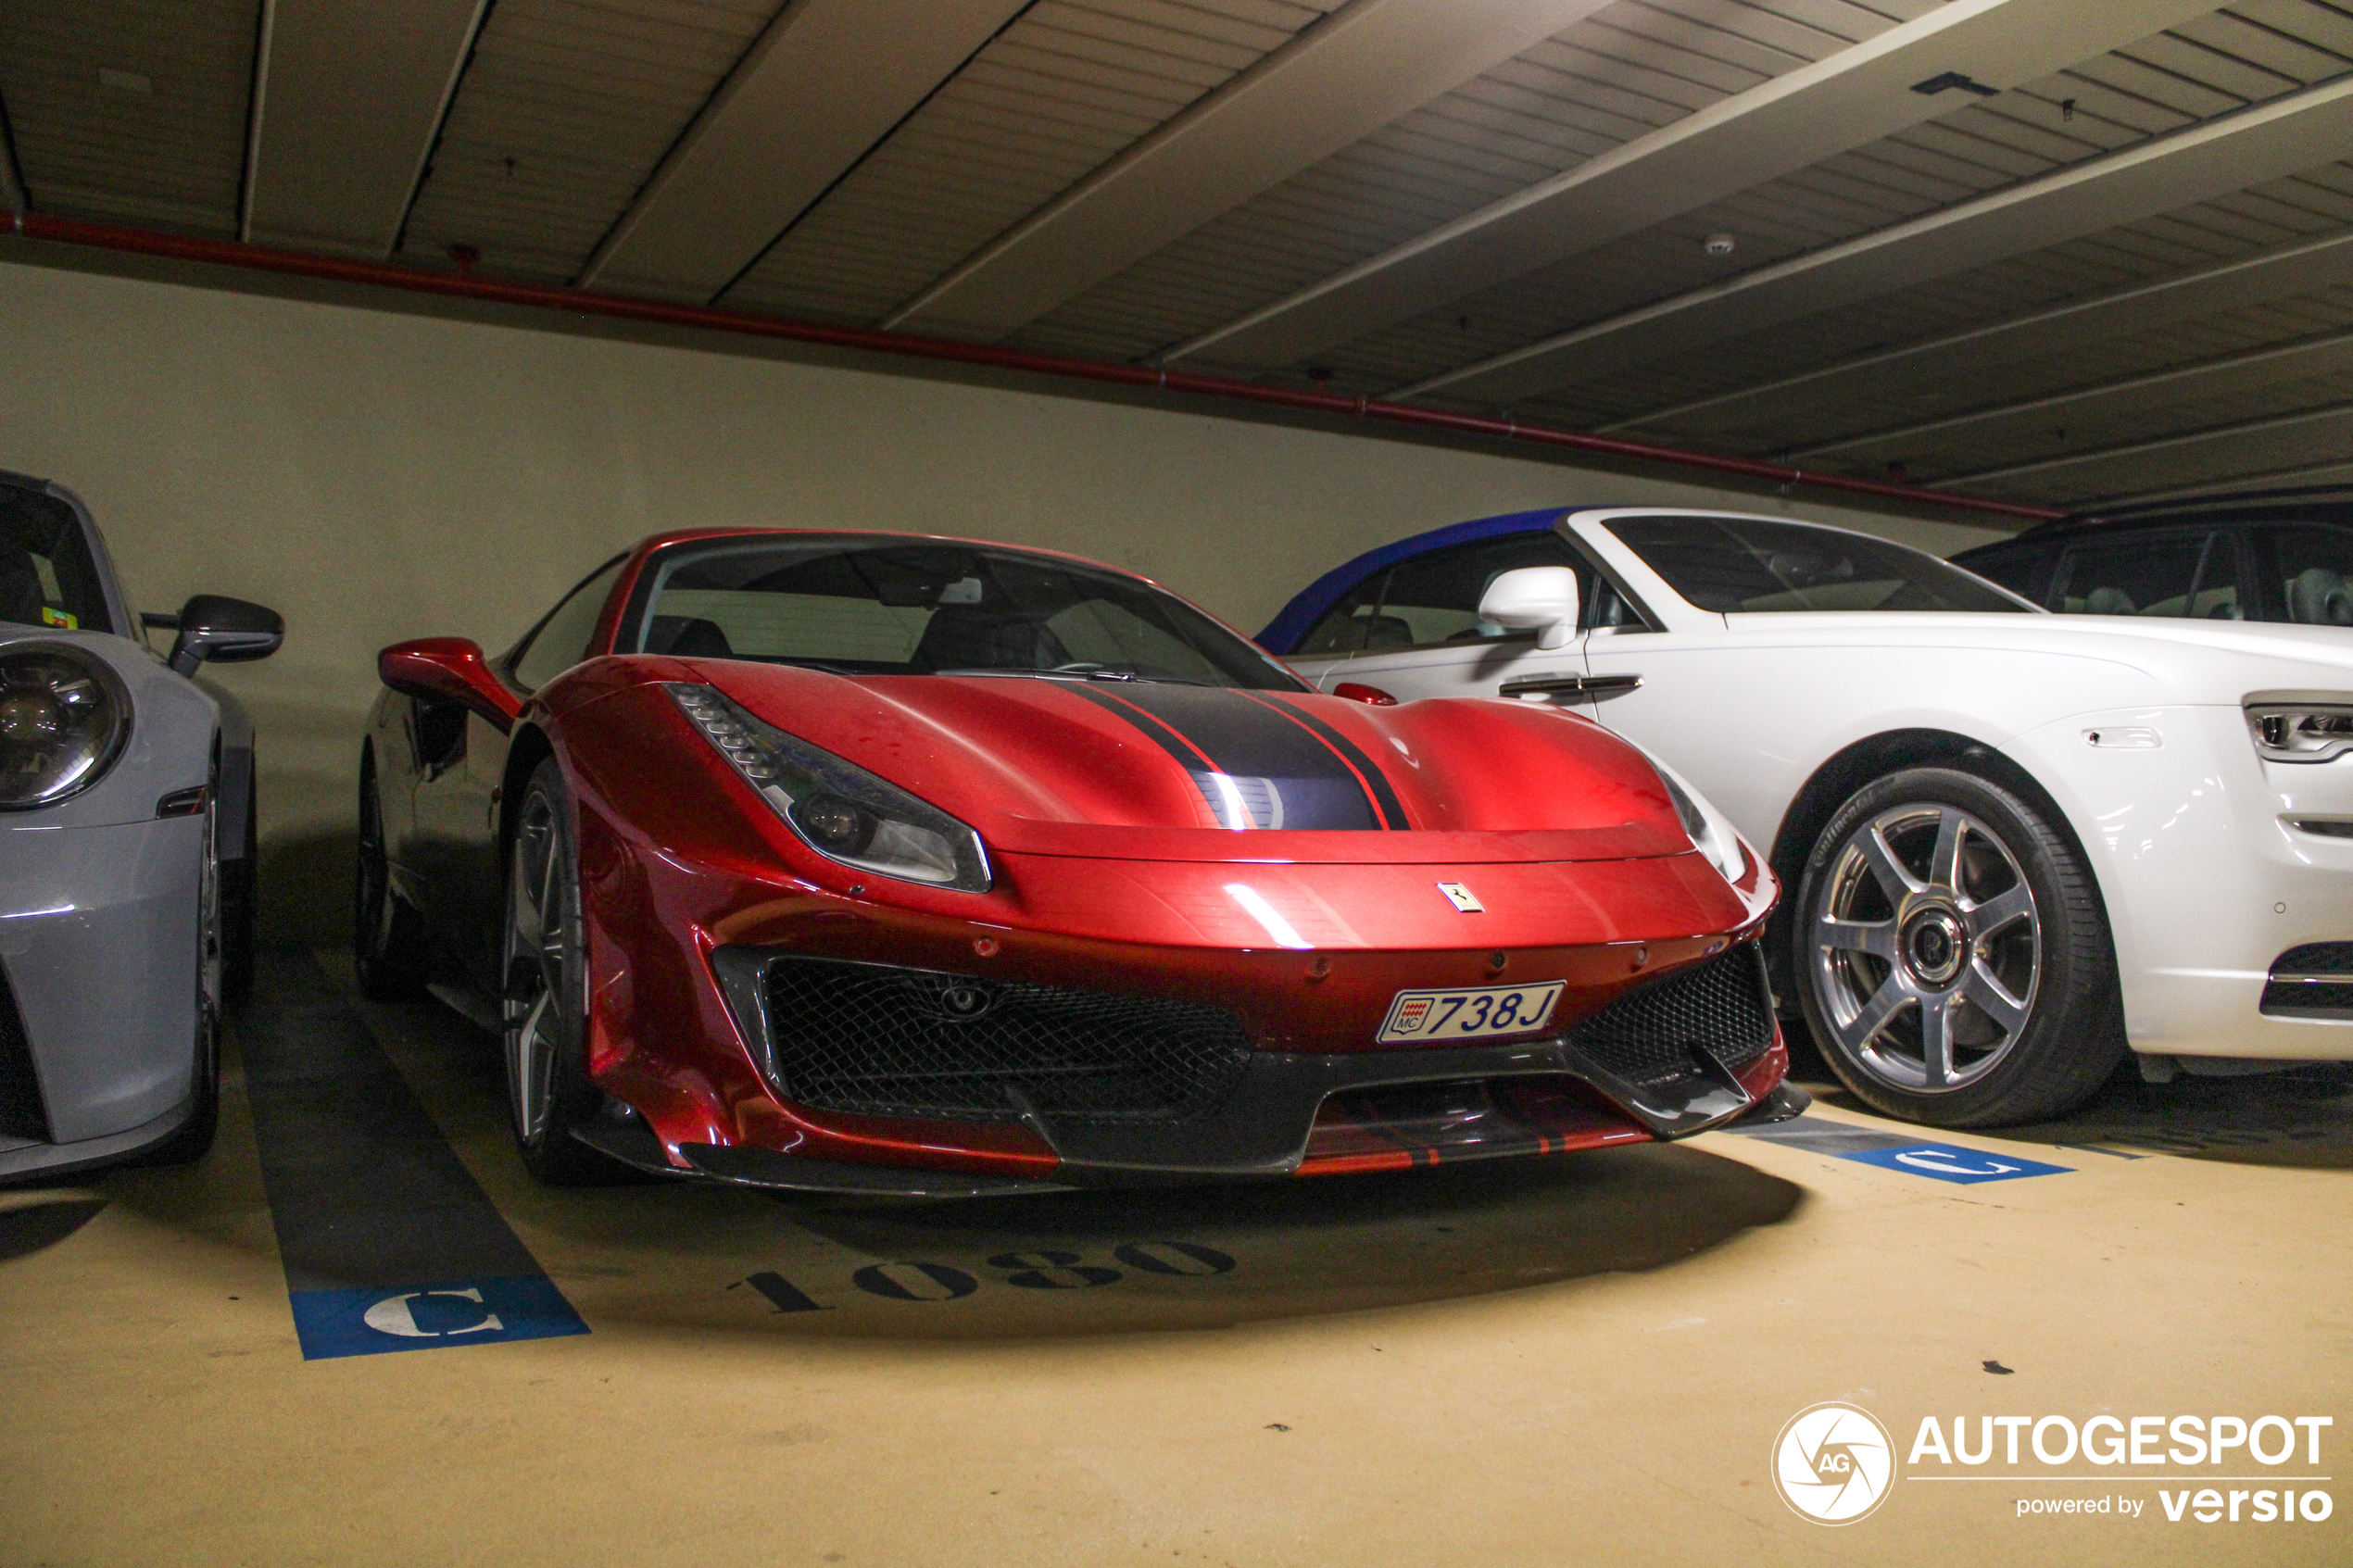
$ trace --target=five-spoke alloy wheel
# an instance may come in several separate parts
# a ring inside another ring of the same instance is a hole
[[[2052,1115],[2082,1099],[2112,1070],[2122,1048],[2112,949],[2095,889],[2077,853],[2029,802],[1992,781],[1957,769],[1923,768],[1890,774],[1856,793],[1818,836],[1800,886],[1795,921],[1799,991],[1810,1029],[1836,1073],[1862,1099],[1889,1113],[1946,1126],[1987,1125]]]
[[[602,1100],[587,1078],[585,1053],[587,1005],[586,970],[576,850],[568,799],[560,771],[552,759],[541,763],[527,785],[508,851],[507,894],[501,953],[503,1038],[511,1125],[522,1159],[535,1178],[554,1185],[577,1185],[612,1180],[618,1168],[571,1135]]]

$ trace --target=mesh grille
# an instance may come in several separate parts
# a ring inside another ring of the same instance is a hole
[[[1773,1013],[1758,949],[1752,944],[1628,995],[1572,1028],[1565,1038],[1600,1066],[1640,1085],[1662,1083],[1692,1071],[1691,1047],[1704,1046],[1730,1068],[1744,1066],[1769,1047],[1774,1037]]]
[[[783,959],[769,965],[767,987],[774,1063],[780,1092],[812,1109],[880,1115],[978,1121],[1017,1121],[1016,1094],[1050,1119],[1073,1122],[1176,1123],[1208,1114],[1224,1102],[1252,1054],[1250,1038],[1236,1015],[1211,1005],[842,961]]]
[[[28,1040],[4,970],[0,970],[0,1137],[50,1142],[45,1111],[35,1075]]]

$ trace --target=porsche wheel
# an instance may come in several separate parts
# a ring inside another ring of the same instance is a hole
[[[371,1000],[404,1000],[420,993],[428,969],[426,945],[419,917],[392,891],[384,828],[372,749],[363,752],[359,779],[359,830],[355,886],[354,943],[356,970],[360,989]]]
[[[162,1144],[150,1150],[141,1163],[165,1165],[194,1161],[208,1152],[216,1137],[220,1103],[220,1049],[224,949],[215,800],[219,797],[217,786],[208,793],[195,915],[196,974],[192,1020],[194,1106],[187,1121]]]
[[[586,1075],[586,971],[576,853],[567,794],[554,760],[542,761],[526,788],[510,847],[502,953],[504,1045],[511,1127],[523,1161],[535,1178],[554,1185],[587,1185],[618,1179],[620,1167],[570,1135],[602,1102]]]
[[[2029,802],[1986,779],[1955,770],[1922,767],[1881,778],[1856,794],[1832,818],[1810,854],[1797,899],[1799,991],[1807,1023],[1833,1071],[1858,1098],[1887,1114],[1943,1126],[1990,1126],[2053,1116],[2082,1101],[2110,1073],[2124,1050],[2112,945],[2091,875],[2074,851]]]

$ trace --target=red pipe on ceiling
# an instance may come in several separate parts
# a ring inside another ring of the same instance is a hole
[[[1142,366],[1022,352],[991,345],[757,316],[722,310],[295,252],[17,210],[8,232],[27,239],[518,306],[1176,392],[1509,440],[1919,504],[2046,521],[2067,515],[2058,510],[1856,477],[1805,471],[1766,462],[1385,401],[1293,389]]]

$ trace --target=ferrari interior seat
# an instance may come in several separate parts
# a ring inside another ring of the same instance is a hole
[[[646,652],[690,658],[733,658],[736,653],[724,629],[713,621],[700,617],[655,615],[648,636]]]
[[[1040,621],[969,606],[943,605],[933,614],[915,650],[913,663],[917,669],[933,671],[954,669],[1052,669],[1072,662],[1071,655],[1051,630]]]

